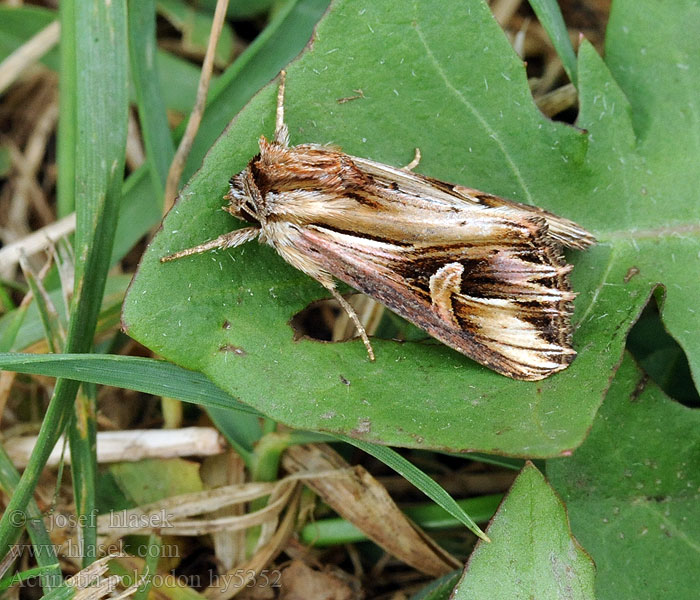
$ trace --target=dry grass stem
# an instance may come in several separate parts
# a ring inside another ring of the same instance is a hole
[[[288,540],[294,534],[301,494],[301,487],[297,486],[282,521],[272,537],[264,546],[258,549],[251,559],[220,576],[223,586],[212,585],[204,591],[204,596],[212,600],[228,600],[244,589],[249,582],[254,580],[257,574],[274,560],[284,547]],[[238,580],[239,573],[243,573],[243,583],[239,586],[235,586],[231,583]]]
[[[348,301],[355,310],[368,335],[373,335],[377,329],[385,311],[385,307],[364,294],[356,294],[348,298]],[[355,325],[349,317],[347,312],[341,310],[337,318],[333,321],[332,336],[332,341],[342,341],[347,340],[358,334]]]
[[[0,64],[0,95],[25,72],[30,66],[34,64],[45,54],[58,43],[60,36],[60,25],[58,21],[54,21],[32,37],[28,41],[13,52]]]
[[[231,450],[223,454],[207,458],[202,465],[200,472],[203,481],[208,488],[213,489],[229,485],[239,485],[244,483],[246,478],[245,463],[237,453]],[[245,531],[223,531],[211,533],[216,557],[225,570],[229,570],[246,559],[246,548]],[[237,504],[212,511],[205,514],[205,518],[214,518],[234,516],[240,516],[245,514],[245,505]]]
[[[15,242],[9,244],[0,249],[0,275],[15,267],[19,261],[19,258],[22,251],[29,257],[39,252],[50,250],[55,243],[62,237],[69,235],[75,231],[76,220],[75,213],[71,214],[40,229]]]
[[[510,21],[513,16],[518,10],[523,0],[494,0],[491,4],[491,10],[497,22],[503,27],[509,24]]]
[[[209,456],[225,452],[226,442],[216,429],[207,427],[190,427],[176,430],[133,430],[97,432],[97,462],[100,464],[125,461],[135,461],[150,458],[168,458],[184,456]],[[29,437],[10,438],[5,441],[5,448],[14,465],[19,468],[25,467],[36,442],[36,436]],[[59,443],[50,456],[47,466],[57,466],[61,458],[61,449]],[[70,452],[67,451],[64,458],[66,463],[70,464]]]
[[[178,147],[168,173],[166,184],[164,203],[164,213],[169,211],[174,203],[178,186],[184,167],[202,118],[214,63],[216,46],[222,30],[228,4],[228,0],[218,0],[213,20],[212,27],[199,81],[195,103],[184,134]]]
[[[237,504],[246,503],[259,498],[270,496],[272,502],[276,502],[277,498],[289,497],[289,489],[297,482],[313,476],[307,473],[301,473],[288,476],[275,482],[255,482],[225,486],[220,488],[170,497],[156,502],[115,513],[104,514],[98,517],[98,532],[113,541],[124,535],[146,532],[159,532],[183,535],[199,535],[224,528],[233,530],[258,525],[267,520],[274,520],[284,507],[287,502],[278,502],[271,509],[269,504],[265,508],[241,517],[230,517],[188,522],[186,518],[207,513]],[[319,475],[329,479],[348,477],[346,469],[331,469]],[[163,523],[163,515],[167,516],[167,522]],[[211,526],[207,525],[216,522]]]
[[[563,111],[576,106],[578,99],[576,88],[572,83],[568,84],[553,90],[535,99],[536,103],[539,108],[546,116],[551,117]]]
[[[283,465],[289,472],[304,473],[310,478],[305,483],[340,515],[349,521],[390,554],[422,572],[434,576],[440,576],[460,567],[461,563],[441,548],[419,528],[407,518],[391,498],[384,487],[368,472],[362,466],[350,467],[335,451],[325,444],[290,446],[283,457]],[[321,474],[330,469],[342,469],[347,474],[341,479],[329,479]]]

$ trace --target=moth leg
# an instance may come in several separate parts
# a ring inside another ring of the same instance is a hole
[[[401,170],[408,171],[412,171],[416,167],[417,167],[420,162],[421,158],[421,153],[419,148],[415,148],[415,153],[414,157],[411,162],[404,166]]]
[[[442,320],[455,326],[460,327],[458,323],[453,311],[452,296],[461,292],[461,285],[464,268],[461,263],[456,262],[447,264],[442,267],[430,277],[429,286],[432,304],[433,308]]]
[[[161,258],[160,262],[166,262],[215,249],[225,249],[235,247],[247,242],[255,239],[260,233],[260,228],[256,227],[249,227],[247,228],[239,229],[222,235],[214,239],[199,245],[175,253]]]
[[[280,73],[280,82],[277,97],[276,122],[274,141],[275,142],[287,148],[289,144],[289,131],[284,119],[284,100],[286,77],[286,71],[282,70]]]
[[[318,280],[333,296],[347,313],[357,329],[366,348],[371,361],[375,361],[375,356],[368,336],[365,329],[355,311],[353,308],[337,290],[333,281]]]

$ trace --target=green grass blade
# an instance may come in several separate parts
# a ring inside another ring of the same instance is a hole
[[[57,206],[57,218],[64,217],[75,210],[75,178],[76,172],[77,88],[76,7],[75,0],[60,3],[61,36],[60,41],[60,60],[61,64],[59,82],[59,117],[57,133],[57,161],[58,175],[56,184]]]
[[[547,33],[556,51],[571,82],[576,86],[578,81],[577,70],[577,59],[559,6],[556,0],[528,0],[541,24]]]
[[[187,370],[165,361],[136,357],[113,355],[102,355],[62,354],[53,355],[6,353],[0,355],[0,369],[47,376],[65,378],[134,390],[153,395],[171,397],[202,406],[238,410],[260,416],[259,412],[238,401],[212,383],[201,373]]]
[[[135,87],[140,124],[151,178],[157,198],[162,200],[167,173],[174,154],[174,145],[168,124],[158,68],[156,39],[155,0],[128,0],[130,62],[131,73]]]
[[[42,587],[45,594],[60,585],[63,581],[60,567],[55,552],[54,547],[45,525],[42,514],[35,501],[31,498],[26,509],[26,527],[31,541],[35,549],[42,550],[34,554],[38,566],[42,571],[41,576]],[[2,446],[0,444],[0,486],[7,496],[12,496],[20,479],[20,475]],[[21,531],[17,530],[15,542],[19,538]]]
[[[65,94],[73,92],[76,98],[75,113],[79,120],[62,113],[75,128],[72,137],[75,143],[75,191],[77,222],[76,233],[76,282],[65,350],[72,352],[86,352],[90,350],[100,308],[113,242],[123,175],[128,103],[126,23],[125,0],[115,0],[105,3],[94,0],[68,0],[62,4],[63,36],[75,34],[75,55],[68,53],[62,56],[67,60],[74,60],[74,65],[65,65],[61,72],[67,72],[69,79],[59,90]],[[35,487],[42,469],[66,422],[78,389],[78,381],[58,380],[32,456],[0,523],[0,556],[6,554],[17,529],[10,517],[14,511],[24,511]],[[59,164],[59,179],[67,176]]]
[[[349,436],[336,435],[338,439],[353,445],[381,461],[405,478],[476,535],[483,540],[489,541],[487,537],[474,521],[452,497],[437,483],[425,473],[407,460],[391,448],[348,437]]]
[[[98,558],[97,527],[95,516],[97,512],[95,482],[97,478],[96,439],[97,430],[95,418],[96,410],[96,386],[92,384],[83,384],[78,392],[75,404],[76,410],[74,418],[70,421],[68,432],[71,456],[72,482],[77,518],[81,526],[79,532],[82,538],[82,568],[87,567]]]
[[[303,544],[323,547],[368,541],[367,535],[350,522],[338,517],[329,518],[316,520],[305,525],[299,533],[299,539]],[[460,526],[461,522],[454,518],[441,507],[433,503],[407,507],[404,511],[405,515],[422,528],[427,530],[452,528]],[[474,520],[478,522],[488,521],[493,515],[503,497],[502,493],[465,499],[456,502],[462,509],[472,515]]]

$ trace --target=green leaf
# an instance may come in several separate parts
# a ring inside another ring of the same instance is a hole
[[[632,171],[636,177],[619,178],[625,172],[624,155],[617,155],[611,166],[611,180],[618,180],[616,220],[609,227],[611,244],[625,253],[617,261],[637,266],[642,272],[630,282],[634,290],[647,290],[651,283],[659,282],[665,286],[665,300],[662,311],[665,326],[686,352],[696,386],[700,379],[700,338],[695,334],[700,328],[700,315],[691,299],[700,296],[700,265],[697,259],[700,234],[700,205],[697,201],[697,191],[700,179],[700,167],[695,157],[700,154],[700,62],[695,32],[700,28],[700,6],[696,0],[681,0],[668,7],[653,1],[617,0],[612,6],[606,39],[606,60],[612,75],[624,91],[629,102],[630,117],[642,163]]]
[[[493,599],[528,600],[532,598],[593,600],[595,567],[591,559],[572,536],[564,506],[540,473],[532,464],[528,464],[518,477],[493,518],[486,532],[492,540],[491,544],[479,543],[469,559],[463,576],[451,596],[456,600],[478,599],[483,600]]]
[[[327,294],[319,285],[283,262],[271,248],[256,244],[161,265],[160,257],[212,238],[241,224],[220,210],[229,177],[244,168],[256,151],[259,134],[273,134],[276,86],[269,86],[253,99],[212,147],[145,255],[124,306],[123,320],[131,335],[167,359],[205,373],[215,383],[268,416],[292,427],[332,432],[389,445],[545,457],[569,452],[584,440],[622,354],[626,334],[658,282],[666,283],[668,294],[663,314],[670,331],[698,364],[700,338],[690,333],[700,329],[700,317],[689,304],[698,294],[698,164],[694,159],[700,126],[692,119],[694,71],[675,66],[674,76],[662,75],[649,108],[637,96],[638,81],[646,72],[668,71],[667,64],[696,65],[700,58],[689,51],[697,10],[684,1],[687,10],[665,7],[652,32],[635,19],[635,30],[617,27],[615,18],[609,34],[625,40],[625,75],[619,82],[589,44],[583,44],[578,61],[581,110],[577,129],[545,119],[533,104],[522,65],[483,2],[459,3],[375,3],[359,10],[356,3],[340,0],[319,25],[312,48],[289,67],[286,113],[293,142],[335,143],[351,154],[395,165],[407,164],[417,146],[423,153],[422,173],[540,206],[577,221],[595,233],[601,244],[587,252],[570,253],[573,287],[577,292],[574,345],[580,354],[569,369],[542,382],[526,383],[504,379],[439,343],[374,340],[377,363],[369,363],[361,342],[324,344],[309,340],[294,341],[289,321],[295,313]],[[652,0],[633,4],[641,14],[658,11]],[[365,97],[339,105],[337,100],[352,95],[361,88]],[[667,122],[677,143],[659,140]],[[672,104],[679,93],[684,107]],[[614,58],[614,74],[623,60]]]
[[[574,533],[590,552],[598,566],[597,591],[599,600],[653,599],[667,597],[681,600],[695,598],[700,587],[700,572],[697,568],[700,543],[700,441],[700,413],[672,401],[638,369],[628,355],[623,363],[597,416],[589,437],[571,458],[547,460],[547,474],[567,504]]]

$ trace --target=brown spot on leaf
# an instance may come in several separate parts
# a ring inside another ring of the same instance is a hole
[[[635,388],[630,395],[630,402],[634,403],[637,402],[640,396],[643,392],[649,380],[649,376],[645,373],[640,379]]]
[[[246,356],[247,352],[241,347],[230,344],[224,344],[219,347],[219,352],[223,352],[230,353],[228,352],[241,356]]]
[[[339,377],[341,381],[344,385],[349,386],[351,385],[350,381],[349,381],[341,374]]]
[[[227,330],[231,328],[231,323],[227,320],[225,320],[222,325],[222,329]]]
[[[640,269],[635,266],[631,266],[627,271],[623,279],[624,283],[628,283],[631,279],[640,273]]]

